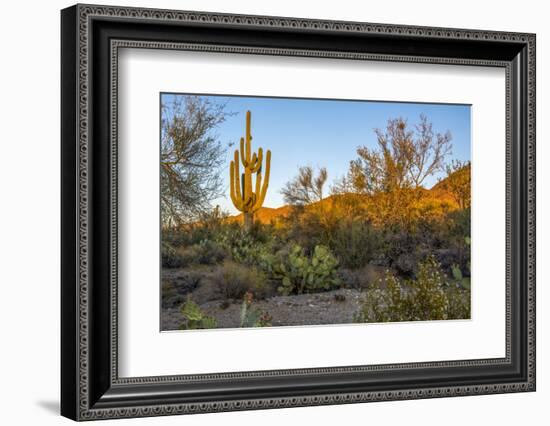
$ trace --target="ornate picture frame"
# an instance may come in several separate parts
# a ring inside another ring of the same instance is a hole
[[[61,305],[62,335],[61,414],[74,420],[85,420],[257,409],[531,391],[535,390],[535,34],[315,20],[87,5],[77,5],[61,11],[62,91],[61,153],[62,165],[62,264]],[[416,63],[498,67],[506,72],[506,257],[506,356],[502,358],[391,364],[361,365],[314,368],[145,377],[118,377],[117,272],[118,247],[117,126],[118,50],[124,48],[208,51],[247,54]]]

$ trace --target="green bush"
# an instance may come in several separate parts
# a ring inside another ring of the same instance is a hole
[[[215,318],[207,315],[201,310],[199,306],[190,299],[188,299],[181,307],[181,313],[185,321],[182,323],[180,328],[184,330],[201,329],[207,329],[216,328],[217,322]]]
[[[381,234],[370,223],[363,221],[352,220],[350,221],[341,221],[331,233],[329,241],[329,247],[338,259],[341,266],[345,268],[354,269],[358,269],[363,267],[369,263],[375,256],[381,245]]]
[[[469,319],[471,316],[471,293],[469,288],[464,288],[463,284],[457,282],[453,282],[446,288],[445,292],[449,301],[447,319]]]
[[[162,229],[161,234],[161,239],[163,244],[167,244],[173,247],[178,247],[185,244],[190,244],[187,240],[188,234],[175,229]]]
[[[247,265],[257,265],[262,256],[273,250],[269,236],[259,231],[259,227],[257,224],[253,230],[255,232],[244,232],[240,226],[229,226],[223,229],[216,237],[216,242],[230,253],[231,257],[235,262]]]
[[[445,222],[446,226],[444,230],[446,239],[454,239],[460,243],[464,243],[464,236],[470,235],[471,231],[471,212],[470,208],[465,208],[467,209],[453,211],[448,214]]]
[[[418,265],[417,278],[403,281],[389,271],[384,278],[380,280],[378,288],[367,291],[361,308],[354,318],[358,322],[386,322],[432,320],[441,320],[461,318],[469,318],[469,291],[461,289],[455,282],[449,280],[442,271],[440,265],[432,256]]]
[[[320,245],[327,245],[328,240],[327,236],[326,227],[322,224],[319,214],[305,211],[304,206],[295,206],[290,211],[289,215],[283,219],[286,231],[286,240],[291,241],[301,246],[307,255],[313,253],[315,246]]]
[[[277,291],[285,295],[328,290],[339,286],[340,280],[337,274],[338,261],[333,255],[328,248],[319,245],[315,247],[312,256],[307,256],[301,246],[294,244],[288,248],[281,250],[275,255],[267,255],[262,258],[260,263],[267,272],[275,279],[281,281]]]
[[[404,229],[398,226],[394,226],[384,230],[384,240],[382,249],[383,257],[386,261],[386,266],[390,266],[401,275],[411,277],[415,275],[417,266],[427,255],[433,251],[434,244],[431,240],[430,230],[426,229],[421,233],[416,232]]]
[[[212,279],[215,283],[220,295],[226,299],[241,299],[248,291],[258,298],[264,298],[270,291],[270,286],[264,273],[256,267],[241,265],[231,261],[225,261],[221,269],[215,275]]]
[[[213,231],[209,227],[200,225],[187,225],[177,229],[163,229],[161,235],[162,241],[169,244],[175,248],[197,244],[204,240],[211,239],[213,235]]]
[[[465,277],[470,275],[469,267],[471,251],[470,245],[471,219],[470,208],[453,211],[448,214],[445,221],[441,225],[438,234],[438,238],[440,242],[440,249],[433,251],[444,270],[452,272],[452,266],[458,266]]]
[[[215,242],[211,240],[202,240],[200,243],[193,246],[194,250],[194,259],[195,263],[206,265],[211,265],[219,263],[224,260],[226,256],[226,252],[224,248]]]
[[[162,267],[167,268],[178,268],[187,266],[186,259],[182,257],[174,247],[168,243],[164,242],[161,245],[161,263]]]
[[[188,246],[184,246],[176,248],[170,247],[167,243],[163,243],[162,263],[163,267],[176,268],[183,268],[192,264],[213,265],[223,261],[227,254],[224,248],[212,241],[208,240],[204,240],[199,243]],[[167,247],[165,252],[163,247]]]

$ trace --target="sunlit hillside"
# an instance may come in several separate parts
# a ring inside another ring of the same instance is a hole
[[[446,214],[460,208],[459,204],[451,188],[451,181],[462,177],[469,172],[469,168],[464,167],[439,182],[430,189],[421,188],[410,191],[409,195],[415,197],[414,208],[418,214],[427,214],[432,217],[441,218]],[[377,212],[376,205],[380,200],[373,196],[353,194],[338,194],[329,196],[320,201],[304,206],[304,211],[319,211],[346,216],[352,215],[354,210],[361,209],[365,214]],[[287,204],[278,208],[262,207],[258,210],[255,216],[255,221],[264,224],[278,223],[290,215],[292,207]],[[243,213],[227,217],[228,223],[243,222]]]

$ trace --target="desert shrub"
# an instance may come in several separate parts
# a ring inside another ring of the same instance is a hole
[[[222,246],[211,240],[202,240],[200,243],[193,246],[195,249],[195,262],[201,264],[206,265],[210,265],[219,263],[225,259],[226,255],[226,251]]]
[[[359,289],[368,287],[369,283],[363,280],[361,276],[357,274],[357,270],[353,270],[344,268],[340,268],[338,271],[338,275],[341,280],[343,286],[350,288]]]
[[[217,322],[215,318],[207,315],[201,310],[199,306],[190,299],[186,299],[188,300],[181,306],[181,313],[184,320],[180,327],[180,328],[184,330],[201,329],[205,329],[216,328]]]
[[[469,286],[466,288],[458,282],[454,282],[449,284],[445,291],[449,302],[448,305],[448,312],[447,319],[469,319],[471,316],[471,294]]]
[[[279,281],[278,291],[285,295],[319,291],[332,289],[340,285],[340,279],[337,274],[338,261],[330,251],[329,249],[323,246],[316,246],[311,256],[306,255],[302,247],[296,244],[294,244],[281,250],[274,255],[268,254],[262,258],[260,263],[264,269],[268,272],[271,277]]]
[[[303,206],[293,206],[286,217],[282,221],[284,233],[284,239],[288,242],[292,242],[301,246],[306,254],[312,254],[316,246],[321,245],[327,245],[328,239],[327,229],[330,228],[323,220],[329,216],[318,209],[314,209]]]
[[[433,257],[429,257],[427,260],[419,265],[417,276],[415,280],[411,280],[407,282],[411,290],[407,293],[413,297],[409,297],[405,304],[407,309],[410,313],[409,317],[413,320],[434,319],[447,319],[449,304],[444,289],[448,284],[447,278],[441,269],[439,264]]]
[[[221,230],[227,224],[226,220],[229,214],[228,212],[222,210],[219,205],[208,211],[203,212],[200,216],[198,228],[202,228],[203,232],[208,232],[209,237],[215,234]]]
[[[193,264],[204,264],[209,265],[221,262],[226,256],[225,250],[220,246],[209,240],[204,240],[199,243],[188,246],[175,247],[168,243],[163,242],[161,246],[161,259],[162,267],[167,268],[183,268]]]
[[[187,244],[187,239],[185,233],[178,231],[180,230],[169,228],[171,229],[162,229],[161,234],[161,240],[163,244],[167,244],[173,247],[178,247],[182,245]]]
[[[260,243],[266,245],[270,245],[276,242],[279,233],[274,224],[264,224],[256,220],[253,224],[248,234],[251,235],[256,243]]]
[[[371,289],[366,292],[359,311],[355,313],[353,318],[354,322],[382,322],[401,321],[405,320],[401,311],[402,297],[402,289],[399,280],[392,274],[388,272],[385,278],[380,280],[379,287]],[[385,288],[381,288],[384,284]]]
[[[161,235],[162,241],[169,244],[175,248],[186,246],[189,246],[200,243],[200,241],[210,239],[213,234],[211,228],[201,225],[182,225],[182,227],[170,229],[163,229]]]
[[[161,248],[162,268],[184,268],[193,263],[198,263],[199,252],[198,245],[175,247],[168,243],[163,242]]]
[[[417,272],[417,266],[421,260],[427,256],[429,252],[427,249],[416,248],[411,250],[410,252],[406,252],[402,253],[396,258],[392,264],[393,267],[402,274],[406,276],[414,276]]]
[[[349,288],[360,289],[368,289],[384,276],[382,270],[383,268],[379,266],[369,264],[359,269],[349,269],[341,268],[338,270],[338,274],[341,279],[343,285]]]
[[[163,279],[162,284],[162,308],[171,308],[179,306],[184,300],[184,296],[178,293],[177,289],[172,282]]]
[[[277,244],[278,242],[271,231],[271,227],[255,224],[251,232],[244,232],[240,226],[229,226],[223,229],[216,237],[216,242],[226,250],[235,262],[247,265],[258,265],[262,257],[277,250]]]
[[[446,293],[449,300],[449,318],[456,319],[461,319],[470,318],[470,308],[471,302],[470,298],[471,292],[471,287],[470,278],[463,275],[462,271],[458,265],[455,264],[451,266],[453,280],[446,289]],[[468,273],[469,271],[469,264],[468,266]]]
[[[438,230],[438,238],[441,242],[439,247],[433,253],[446,271],[451,272],[452,265],[457,265],[465,276],[469,276],[470,248],[470,242],[469,240],[471,223],[470,208],[462,210],[456,210],[449,213],[441,224]]]
[[[398,226],[390,227],[384,230],[383,243],[381,246],[381,257],[385,260],[384,265],[389,266],[396,270],[400,275],[408,277],[414,277],[418,271],[417,268],[427,257],[433,254],[440,248],[441,244],[435,232],[434,224],[430,222],[418,222],[415,229],[408,229]]]
[[[381,236],[379,231],[374,228],[371,224],[365,221],[353,220],[348,221],[340,221],[331,231],[329,237],[329,247],[336,256],[343,267],[351,269],[357,269],[364,266],[375,257],[377,251],[381,245]]]
[[[190,246],[185,246],[176,248],[176,253],[180,261],[180,268],[186,267],[194,263],[198,263],[197,260],[198,254],[197,245]]]
[[[165,280],[163,280],[161,285],[162,291],[162,295],[167,297],[171,297],[176,295],[178,294],[177,290],[171,281]]]
[[[254,246],[255,248],[255,242],[251,234],[244,232],[239,226],[228,226],[218,233],[215,240],[229,252],[232,259],[237,262],[242,263],[253,263],[250,261],[253,256]]]
[[[450,241],[451,248],[456,252],[456,261],[465,275],[470,275],[470,264],[471,246],[470,248],[471,219],[470,208],[453,212],[448,216],[451,218]]]
[[[468,266],[470,258],[470,248],[467,242],[470,234],[470,209],[452,211],[445,214],[442,220],[436,220],[428,218],[422,218],[415,221],[414,226],[405,228],[401,226],[395,225],[384,228],[381,247],[379,251],[381,263],[394,269],[401,275],[408,277],[414,277],[418,271],[417,266],[428,256],[434,256],[446,273],[451,273],[451,266],[457,264],[465,275],[469,275]]]
[[[247,292],[244,296],[243,301],[240,312],[240,327],[266,327],[271,326],[272,317],[266,312],[264,312],[257,308],[252,308],[253,299],[253,295],[251,292]]]
[[[329,247],[341,262],[349,258],[349,262],[355,262],[355,265],[344,265],[348,267],[359,267],[365,264],[363,254],[353,249],[361,247],[370,251],[370,246],[373,241],[366,233],[372,233],[376,230],[371,227],[367,218],[367,208],[362,195],[348,193],[337,193],[317,203],[303,206],[293,206],[289,214],[284,221],[284,226],[288,232],[287,240],[296,242],[303,248],[306,254],[312,254],[316,245],[323,245]],[[358,260],[354,257],[360,254],[362,258]]]
[[[197,271],[184,269],[185,270],[179,270],[174,273],[170,273],[166,272],[163,275],[164,281],[169,281],[174,287],[178,294],[182,294],[184,295],[189,293],[198,287],[203,276],[204,275]]]
[[[384,278],[380,280],[378,288],[367,291],[361,308],[354,318],[358,322],[385,322],[431,320],[443,320],[451,318],[450,314],[452,309],[449,298],[445,290],[449,286],[449,282],[438,263],[432,256],[425,261],[419,264],[417,278],[403,281],[389,271]]]
[[[265,274],[256,267],[243,265],[230,261],[225,261],[221,269],[212,278],[216,285],[220,296],[227,299],[240,299],[248,292],[259,298],[265,297],[270,291],[270,287]]]
[[[455,239],[461,243],[464,237],[470,235],[471,229],[471,212],[470,207],[462,210],[455,210],[451,212],[447,215],[446,222],[446,237],[449,239]]]
[[[218,301],[221,297],[218,282],[218,278],[217,271],[210,273],[203,273],[203,277],[201,279],[200,284],[196,289],[192,291],[191,295],[194,301],[199,304],[203,304],[212,301]],[[223,267],[221,265],[216,267],[216,269]]]
[[[220,232],[225,227],[229,225],[226,223],[227,213],[222,212],[218,206],[210,211],[202,213],[196,222],[191,224],[182,224],[177,227],[162,229],[161,235],[162,241],[168,243],[174,248],[199,244],[205,240],[212,240],[216,234]]]
[[[161,263],[162,267],[167,268],[178,268],[183,267],[187,265],[185,257],[182,257],[174,247],[168,243],[163,242],[161,245]]]

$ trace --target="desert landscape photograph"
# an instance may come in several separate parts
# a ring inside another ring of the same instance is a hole
[[[420,103],[161,93],[160,106],[160,195],[161,331],[256,327],[299,326],[470,319],[471,277],[471,113],[469,105]]]

